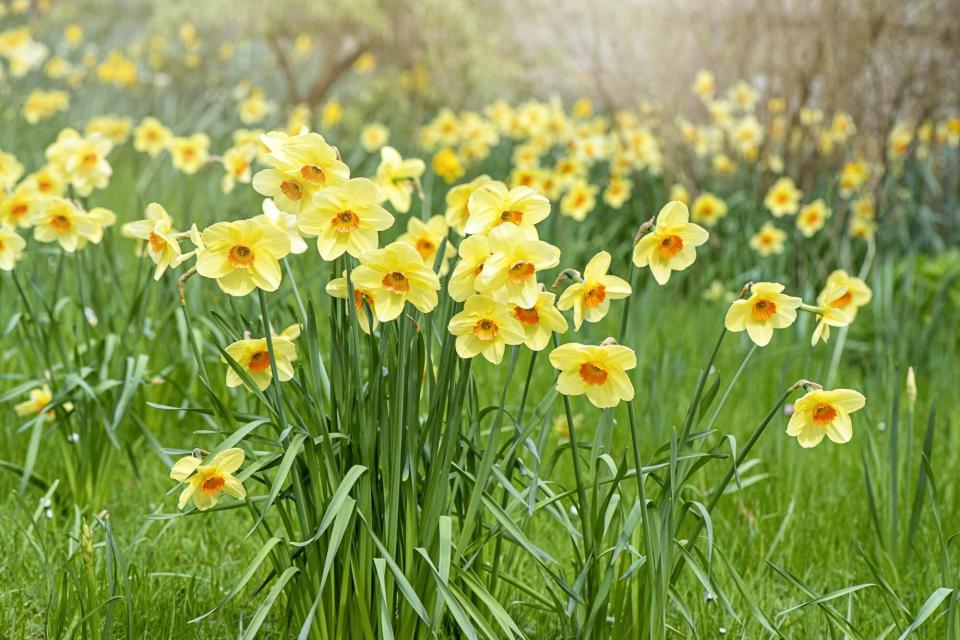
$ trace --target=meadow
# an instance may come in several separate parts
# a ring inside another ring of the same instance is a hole
[[[471,108],[402,109],[336,92],[317,105],[294,104],[243,75],[244,53],[207,43],[188,22],[162,42],[93,49],[79,23],[61,24],[28,3],[12,3],[0,17],[0,566],[0,638],[51,638],[956,638],[960,636],[958,377],[960,373],[960,119],[956,110],[869,132],[831,105],[796,103],[735,77],[723,85],[707,69],[688,79],[694,107],[669,116],[650,104],[612,111],[588,97],[494,99]],[[191,78],[191,55],[214,60],[222,75],[212,87]],[[349,65],[350,86],[365,86],[381,61],[371,54]],[[425,81],[414,67],[401,80],[411,94]],[[290,51],[310,60],[310,40],[296,39]]]

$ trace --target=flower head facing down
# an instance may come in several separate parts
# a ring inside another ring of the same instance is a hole
[[[290,253],[290,241],[286,234],[275,226],[262,221],[242,220],[233,222],[219,222],[205,229],[201,235],[203,249],[199,254],[196,265],[197,271],[202,276],[215,279],[223,291],[234,296],[246,296],[256,287],[266,291],[276,291],[282,278],[279,260]]]
[[[696,248],[707,242],[710,233],[698,225],[689,222],[689,212],[686,205],[681,202],[671,202],[662,208],[657,217],[654,229],[639,240],[634,247],[633,262],[638,268],[649,266],[654,279],[661,285],[666,284],[672,272],[686,269],[696,260]]]
[[[440,283],[437,274],[425,264],[422,257],[410,244],[395,242],[383,248],[362,254],[359,259],[361,264],[352,271],[351,278],[355,288],[373,292],[376,303],[374,310],[379,321],[386,322],[395,319],[402,313],[404,304],[408,301],[421,312],[427,313],[437,306]]]
[[[746,331],[752,341],[758,346],[763,347],[769,343],[775,329],[785,328],[793,324],[797,316],[797,310],[803,301],[799,298],[783,294],[784,284],[760,282],[752,285],[749,298],[735,300],[725,316],[725,326],[729,331],[736,332]]]
[[[630,348],[616,344],[587,345],[578,343],[568,343],[553,350],[550,354],[549,359],[552,366],[560,371],[556,387],[560,393],[570,396],[585,395],[592,404],[600,408],[615,407],[621,400],[630,401],[634,396],[634,388],[626,371],[635,368],[637,364],[636,355]]]
[[[244,461],[244,451],[239,448],[230,448],[216,454],[204,464],[200,458],[193,456],[182,457],[175,463],[170,472],[171,479],[187,485],[181,493],[178,502],[178,508],[182,510],[192,498],[197,509],[203,511],[215,506],[223,492],[239,500],[245,499],[246,492],[242,482],[234,475]]]
[[[574,326],[578,331],[584,320],[593,323],[600,321],[608,313],[611,300],[627,298],[632,292],[631,285],[621,278],[607,274],[612,260],[608,252],[600,251],[588,263],[583,274],[583,281],[569,286],[562,294],[557,305],[560,310],[574,309]]]
[[[796,436],[801,447],[810,448],[820,443],[825,436],[835,443],[842,444],[851,441],[853,432],[850,414],[862,408],[865,404],[865,397],[857,391],[846,389],[826,390],[818,389],[810,391],[794,403],[793,412],[787,427],[787,435]]]
[[[472,358],[481,353],[490,363],[499,364],[502,360],[506,345],[517,345],[525,341],[525,334],[521,325],[507,305],[482,295],[472,295],[466,302],[462,311],[453,316],[448,325],[448,330],[457,337],[456,344],[457,353],[462,358]]]

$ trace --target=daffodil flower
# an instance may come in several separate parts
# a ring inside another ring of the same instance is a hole
[[[802,303],[802,299],[783,294],[784,284],[760,282],[752,285],[749,298],[735,300],[725,316],[725,326],[729,331],[736,332],[746,331],[752,341],[759,347],[767,346],[771,339],[775,329],[783,329],[793,324],[797,316],[797,310]]]
[[[574,309],[574,326],[578,331],[584,320],[593,323],[598,322],[608,313],[611,300],[627,298],[632,292],[631,285],[621,278],[607,274],[612,259],[608,252],[601,250],[588,263],[584,271],[582,281],[569,286],[561,295],[557,306],[561,310]]]
[[[171,479],[187,485],[180,494],[178,508],[182,510],[192,498],[197,509],[203,511],[214,507],[218,502],[222,491],[239,500],[245,499],[246,492],[242,483],[234,474],[244,462],[244,451],[239,448],[230,448],[216,454],[203,465],[200,458],[193,456],[182,457],[175,463],[170,472]]]
[[[515,345],[523,343],[525,339],[525,333],[520,323],[514,316],[507,305],[482,295],[473,295],[466,302],[463,310],[452,317],[448,325],[448,330],[457,337],[456,344],[457,353],[462,358],[471,358],[481,353],[490,363],[499,364],[502,360],[506,345]]]
[[[801,447],[808,448],[814,447],[826,437],[839,445],[851,441],[853,430],[850,414],[862,408],[865,404],[865,397],[857,391],[846,389],[826,390],[818,389],[810,391],[793,404],[793,413],[787,426],[787,435],[796,436]]]
[[[569,396],[586,395],[589,401],[598,408],[608,408],[616,406],[622,401],[631,401],[634,396],[633,386],[626,371],[635,368],[637,364],[636,356],[632,349],[618,344],[602,344],[598,346],[575,343],[568,343],[553,350],[550,354],[549,359],[552,366],[560,371],[556,387],[559,392]]]
[[[425,264],[421,256],[411,245],[399,242],[394,242],[384,248],[362,254],[360,258],[360,265],[352,271],[351,276],[354,286],[365,291],[375,291],[376,306],[374,310],[379,321],[386,322],[394,319],[402,313],[405,303],[409,302],[420,311],[426,313],[432,310],[438,303],[438,292],[440,284],[437,274]]]
[[[670,202],[662,208],[657,217],[655,226],[651,232],[643,236],[634,246],[633,261],[638,268],[649,266],[654,279],[661,285],[666,284],[672,272],[686,269],[696,260],[696,248],[707,242],[709,235],[707,231],[698,225],[689,222],[689,212],[686,205],[680,202]]]

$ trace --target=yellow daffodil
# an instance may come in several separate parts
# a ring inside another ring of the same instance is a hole
[[[10,190],[17,181],[23,175],[24,167],[13,154],[0,150],[0,191]]]
[[[752,341],[759,347],[767,346],[771,339],[775,329],[786,328],[795,322],[798,309],[802,303],[802,299],[783,294],[784,285],[770,282],[759,282],[752,285],[749,298],[735,300],[725,316],[725,326],[729,331],[736,332],[746,331]]]
[[[371,123],[362,128],[360,134],[361,146],[369,153],[374,153],[382,148],[389,141],[390,133],[389,129],[380,123]]]
[[[46,421],[52,421],[55,417],[55,412],[50,408],[53,398],[52,393],[48,385],[45,384],[31,390],[28,395],[28,399],[15,405],[14,410],[17,416],[22,417],[29,417],[36,416],[43,413]]]
[[[603,194],[603,201],[609,206],[614,209],[620,209],[626,201],[630,199],[632,188],[632,183],[629,179],[618,176],[612,176]]]
[[[278,207],[289,213],[298,214],[310,207],[314,194],[325,188],[341,185],[350,178],[349,168],[341,161],[338,151],[317,133],[307,133],[291,136],[278,132],[264,135],[261,140],[270,149],[263,159],[270,167],[255,174],[252,182],[254,189],[263,195],[273,198]]]
[[[627,298],[632,292],[631,285],[621,278],[607,274],[612,260],[608,252],[600,251],[587,264],[583,274],[583,281],[569,286],[562,294],[557,305],[560,310],[574,309],[574,326],[578,331],[584,320],[593,323],[600,321],[608,313],[611,300]]]
[[[106,187],[113,170],[106,158],[113,146],[109,140],[98,135],[83,137],[73,129],[64,129],[58,136],[56,141],[47,148],[45,154],[54,170],[74,187],[78,195],[87,196],[95,189],[102,189]]]
[[[771,213],[775,217],[781,217],[785,215],[791,215],[797,212],[802,194],[795,186],[793,180],[787,177],[784,177],[777,180],[769,189],[764,200],[764,205]]]
[[[449,184],[460,178],[464,175],[465,170],[460,158],[456,152],[452,148],[446,147],[439,151],[432,157],[431,164],[434,173],[442,179],[445,183]]]
[[[146,153],[151,157],[155,157],[168,147],[174,136],[170,130],[157,119],[153,117],[145,117],[134,130],[134,138],[133,145],[136,150],[142,153]]]
[[[870,172],[866,163],[862,161],[846,162],[841,170],[840,185],[840,195],[845,198],[851,197],[866,181],[870,176]]]
[[[728,210],[725,202],[720,198],[709,192],[702,192],[694,201],[691,208],[691,215],[693,220],[700,222],[709,227],[713,227],[721,219],[726,216]]]
[[[691,89],[693,93],[702,99],[707,100],[713,96],[715,89],[715,81],[714,76],[709,70],[699,70],[696,75]]]
[[[681,184],[676,183],[671,186],[669,197],[669,201],[678,201],[688,205],[690,204],[690,196],[689,192],[685,186]]]
[[[385,230],[392,226],[395,218],[380,205],[377,189],[374,183],[365,178],[354,178],[340,185],[322,189],[314,195],[311,202],[305,205],[297,221],[298,229],[305,234],[317,237],[317,247],[322,259],[331,261],[346,253],[355,257],[377,248],[379,231]]]
[[[14,228],[0,223],[0,270],[7,271],[12,271],[15,265],[22,257],[27,242],[16,232]]]
[[[22,115],[28,124],[35,124],[54,115],[58,112],[65,111],[69,108],[69,93],[61,90],[52,90],[48,91],[36,89],[27,96],[22,109]]]
[[[78,245],[78,249],[83,248],[88,241],[94,244],[99,244],[102,239],[103,235],[105,229],[111,227],[116,221],[116,214],[111,210],[101,207],[93,207],[86,214],[89,220],[94,224],[94,228],[93,232],[86,236],[82,237]]]
[[[855,319],[858,309],[868,304],[872,298],[872,291],[863,279],[851,276],[843,269],[833,271],[828,277],[825,288],[818,297],[817,302],[821,306],[829,303],[833,307],[850,310],[851,322]],[[828,302],[828,292],[836,290],[840,288],[846,288],[846,293]]]
[[[483,269],[485,263],[490,256],[492,252],[488,238],[484,235],[478,235],[465,238],[458,247],[459,258],[448,283],[448,291],[452,299],[458,302],[463,302],[477,291],[477,279]]]
[[[34,239],[46,243],[57,241],[68,254],[74,252],[84,240],[96,237],[98,230],[96,223],[84,212],[77,207],[73,202],[64,198],[56,197],[47,199],[43,204],[33,215],[31,223],[34,230]]]
[[[33,173],[24,178],[18,189],[22,189],[35,192],[39,196],[48,197],[64,195],[67,185],[65,180],[59,173],[56,168],[49,164],[42,167]]]
[[[0,224],[5,224],[14,227],[26,227],[31,224],[34,214],[43,203],[44,197],[24,183],[20,184],[5,200],[0,199]]]
[[[419,180],[425,169],[423,161],[419,159],[404,159],[394,147],[386,146],[380,150],[381,160],[377,169],[375,181],[380,191],[381,202],[388,200],[398,213],[407,213],[411,205],[411,194],[415,187],[419,187]]]
[[[471,358],[481,353],[492,364],[499,364],[502,360],[506,345],[516,345],[524,342],[525,334],[520,322],[516,319],[507,305],[481,295],[473,295],[465,302],[463,310],[452,317],[448,325],[449,332],[457,337],[456,344],[457,353],[462,358]]]
[[[337,125],[343,117],[343,108],[339,101],[332,100],[325,103],[321,111],[321,123],[324,129],[328,129]]]
[[[378,327],[379,321],[376,315],[376,290],[368,290],[354,287],[354,301],[359,327],[368,335]],[[348,285],[345,272],[343,276],[330,281],[325,288],[326,292],[334,298],[347,299],[349,294]],[[372,318],[368,318],[365,305],[369,307]]]
[[[444,216],[447,224],[461,236],[465,235],[466,225],[470,215],[468,205],[471,195],[480,187],[492,181],[490,176],[484,174],[477,177],[468,183],[458,185],[450,189],[445,196],[446,208]]]
[[[239,104],[237,110],[238,116],[243,124],[250,125],[261,122],[271,113],[276,110],[276,105],[267,99],[262,90],[254,90],[243,100]]]
[[[154,279],[159,280],[167,268],[180,264],[181,250],[179,243],[175,237],[176,232],[173,227],[172,219],[162,205],[155,203],[150,203],[146,209],[145,219],[124,224],[120,232],[125,236],[146,241],[146,252],[156,266]]]
[[[440,288],[439,277],[424,262],[420,254],[410,244],[395,242],[383,248],[362,254],[359,259],[361,264],[350,275],[355,288],[373,292],[376,301],[375,310],[377,318],[382,322],[393,320],[401,314],[407,301],[422,312],[427,313],[437,306],[438,300],[437,292]]]
[[[572,183],[560,203],[560,210],[561,214],[568,216],[578,221],[582,221],[596,207],[596,196],[599,188],[583,180],[578,180]]]
[[[485,260],[476,281],[476,286],[480,292],[505,302],[526,307],[534,305],[538,297],[537,272],[558,266],[560,257],[560,249],[546,242],[533,239],[527,239],[520,227],[510,224],[497,227],[488,233],[489,248],[492,254]]]
[[[850,414],[861,409],[865,404],[865,397],[857,391],[847,389],[825,390],[817,389],[808,392],[793,404],[793,412],[787,427],[787,435],[796,436],[801,447],[810,448],[819,444],[825,436],[833,442],[840,444],[849,442],[854,434]]]
[[[306,243],[299,233],[297,226],[297,216],[280,210],[270,198],[263,200],[262,207],[262,214],[251,219],[256,222],[261,222],[272,225],[285,234],[290,242],[290,253],[295,254],[303,254],[308,248]]]
[[[550,202],[531,188],[520,186],[509,189],[502,182],[492,181],[477,188],[468,199],[469,216],[464,231],[469,235],[485,233],[497,226],[507,223],[517,225],[528,238],[536,238],[537,234],[535,225],[547,218],[550,212]]]
[[[851,324],[856,314],[857,307],[851,304],[852,300],[852,293],[849,299],[847,286],[841,283],[839,278],[828,284],[818,297],[820,309],[817,317],[818,323],[812,335],[811,343],[813,347],[821,341],[828,342],[831,327],[841,327]]]
[[[202,511],[212,508],[218,503],[221,493],[225,492],[236,499],[243,500],[246,496],[246,491],[241,481],[234,474],[244,462],[244,451],[239,448],[231,448],[217,453],[203,465],[200,458],[193,456],[182,457],[175,463],[170,472],[171,479],[187,485],[181,493],[178,502],[178,508],[182,510],[191,499],[198,510]]]
[[[444,250],[440,268],[440,275],[446,274],[448,268],[447,261],[456,255],[456,249],[447,239],[448,227],[443,216],[438,214],[424,222],[417,218],[412,217],[408,220],[407,231],[398,237],[397,241],[411,246],[419,253],[425,264],[433,267],[438,252],[442,246]]]
[[[553,350],[550,354],[549,359],[552,366],[560,371],[556,387],[559,392],[569,396],[587,395],[588,400],[594,405],[600,408],[609,408],[617,405],[622,401],[631,401],[634,396],[633,385],[626,371],[635,368],[637,364],[636,355],[630,348],[616,344],[603,344],[596,346],[577,343],[568,343]]]
[[[224,350],[250,377],[260,390],[265,390],[272,381],[272,370],[266,337],[257,339],[242,339],[227,346]],[[272,335],[272,342],[278,377],[281,382],[291,380],[294,374],[293,363],[297,358],[296,349],[293,341],[300,335],[300,326],[294,323],[279,335]],[[227,367],[226,384],[230,389],[244,384],[242,378],[232,367]]]
[[[633,253],[633,262],[638,267],[649,267],[654,278],[660,285],[667,284],[672,271],[687,269],[696,259],[696,247],[703,245],[709,238],[708,232],[698,225],[689,222],[689,211],[682,202],[670,202],[662,208],[657,217],[655,226],[652,231],[644,236],[636,243]]]
[[[561,313],[554,306],[555,294],[539,290],[535,303],[529,306],[511,305],[513,314],[522,326],[525,335],[524,342],[525,346],[534,351],[541,351],[546,347],[554,333],[563,334],[568,330],[568,323]]]
[[[783,252],[786,233],[768,221],[762,227],[750,240],[750,246],[761,256],[766,256],[779,254]]]
[[[219,222],[205,229],[201,236],[203,249],[197,257],[196,270],[201,276],[216,279],[222,291],[234,296],[245,296],[257,287],[265,291],[276,291],[282,278],[279,260],[290,253],[290,241],[284,232],[271,224],[250,220],[242,220],[233,222]]]
[[[204,133],[197,133],[187,137],[176,137],[170,140],[168,146],[170,152],[173,167],[188,175],[194,174],[208,162],[209,156],[210,138]]]
[[[221,180],[221,190],[225,193],[231,193],[237,183],[247,184],[251,182],[252,172],[251,168],[254,157],[254,151],[252,147],[246,146],[244,147],[231,147],[224,152],[220,159],[221,164],[224,169],[224,174]]]
[[[114,145],[121,145],[128,139],[132,125],[132,121],[130,118],[111,116],[100,116],[91,119],[83,131],[85,136],[99,135],[108,140]]]
[[[818,199],[801,208],[796,219],[796,226],[803,236],[809,238],[822,228],[831,214],[831,210],[822,199]]]

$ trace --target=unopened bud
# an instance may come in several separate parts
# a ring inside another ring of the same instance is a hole
[[[917,388],[914,370],[912,366],[908,368],[906,383],[906,392],[909,404],[910,411],[912,412],[915,406],[917,395]]]
[[[85,519],[82,520],[80,541],[81,545],[81,554],[88,571],[93,572],[93,546],[92,533]]]
[[[619,344],[618,342],[615,338],[611,337],[608,337],[601,342],[601,346],[617,345]]]

